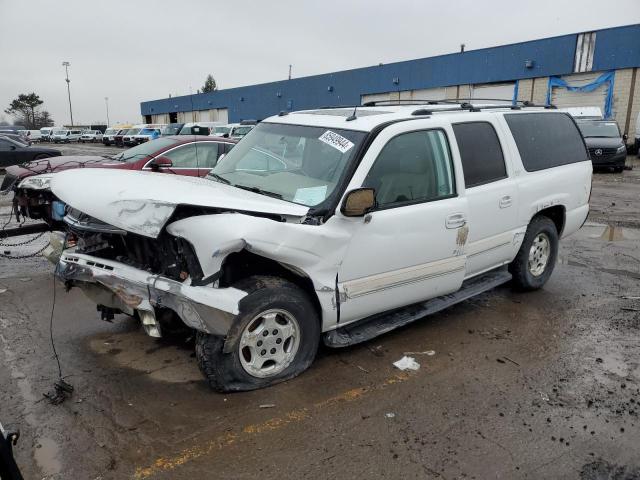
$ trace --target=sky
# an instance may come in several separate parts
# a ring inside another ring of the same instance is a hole
[[[483,0],[322,0],[245,0],[241,2],[210,0],[156,0],[143,2],[124,0],[90,2],[85,0],[0,0],[0,119],[13,120],[3,112],[19,93],[37,92],[58,125],[69,123],[69,111],[63,62],[68,60],[74,123],[106,123],[106,96],[111,124],[140,121],[140,102],[198,91],[204,83],[207,74],[212,73],[220,89],[286,79],[290,63],[294,77],[298,77],[460,51],[461,42],[469,50],[602,28],[640,23],[640,0]]]

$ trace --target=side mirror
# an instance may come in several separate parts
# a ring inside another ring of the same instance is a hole
[[[161,156],[156,158],[151,162],[150,166],[153,171],[157,171],[162,168],[171,168],[173,164],[172,165],[172,160],[167,157],[166,157]]]
[[[375,190],[372,188],[360,188],[348,192],[342,204],[341,209],[342,214],[348,217],[356,217],[363,216],[375,207]]]

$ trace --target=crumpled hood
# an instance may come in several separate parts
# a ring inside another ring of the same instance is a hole
[[[34,175],[60,171],[69,169],[82,168],[129,168],[128,164],[100,156],[93,156],[81,155],[79,156],[59,156],[36,160],[20,165],[11,166],[6,168],[7,173],[15,176],[20,179]]]
[[[213,181],[200,178],[139,171],[127,171],[104,169],[76,169],[60,172],[54,175],[51,182],[51,190],[61,200],[72,207],[88,215],[113,226],[152,238],[156,238],[178,205],[188,205],[219,208],[234,211],[266,213],[294,217],[302,217],[308,213],[308,207],[251,192]]]

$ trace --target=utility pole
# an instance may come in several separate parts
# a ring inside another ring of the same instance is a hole
[[[106,106],[107,123],[107,127],[108,127],[112,124],[110,124],[109,115],[109,111],[108,102],[109,98],[108,97],[104,97]]]
[[[289,68],[289,70],[288,79],[291,80],[292,69],[292,65],[290,63]]]
[[[68,68],[71,64],[67,61],[62,62],[62,64],[65,68],[66,74],[66,80],[68,92],[68,98],[70,111],[71,123],[72,128],[74,123],[73,118],[71,102],[70,91],[70,82],[68,72]]]

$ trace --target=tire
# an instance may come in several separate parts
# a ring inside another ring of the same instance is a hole
[[[515,258],[509,265],[509,270],[512,275],[512,281],[517,290],[529,291],[539,289],[545,284],[551,275],[557,261],[559,236],[554,222],[546,216],[540,215],[533,218],[528,227],[522,244]],[[548,249],[545,261],[544,258],[545,242]],[[531,266],[530,259],[534,262]]]
[[[44,153],[40,154],[39,154],[34,157],[34,160],[38,160],[51,157],[50,156],[50,155]]]
[[[240,310],[226,339],[201,332],[197,332],[195,349],[198,365],[210,387],[218,392],[247,391],[270,386],[295,377],[307,369],[314,360],[319,344],[321,329],[317,311],[306,293],[294,284],[278,277],[254,276],[239,282],[233,286],[249,293],[240,301]],[[223,352],[227,341],[227,353]]]

